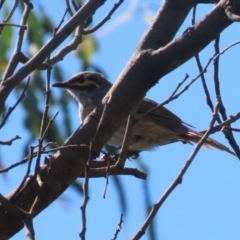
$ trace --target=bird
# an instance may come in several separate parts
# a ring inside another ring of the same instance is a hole
[[[130,143],[127,150],[134,152],[139,152],[149,150],[159,146],[164,145],[178,141],[191,144],[196,143],[202,138],[203,133],[193,130],[191,125],[184,122],[176,115],[166,108],[162,106],[157,107],[158,103],[147,98],[143,98],[139,105],[138,109],[136,111],[136,117],[138,117],[131,130],[131,134]],[[95,72],[84,71],[76,74],[66,81],[53,84],[52,87],[64,88],[78,102],[79,108],[79,115],[81,122],[94,110],[101,101],[112,86],[112,83],[105,78],[103,74]],[[127,118],[110,138],[107,144],[118,147],[122,146],[127,120]],[[213,147],[227,152],[235,156],[235,153],[227,147],[214,139],[208,137],[204,142],[204,146],[211,149]]]

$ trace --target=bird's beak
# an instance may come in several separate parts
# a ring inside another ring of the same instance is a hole
[[[69,86],[71,85],[67,82],[61,82],[63,83],[58,83],[52,84],[52,87],[67,88],[71,87]]]

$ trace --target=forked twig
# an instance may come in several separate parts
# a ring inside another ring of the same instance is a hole
[[[118,2],[114,4],[113,8],[111,10],[103,20],[94,27],[90,29],[85,30],[84,28],[83,33],[83,34],[88,35],[86,34],[90,34],[94,32],[100,28],[102,26],[110,19],[112,15],[122,3],[125,0],[119,0]]]

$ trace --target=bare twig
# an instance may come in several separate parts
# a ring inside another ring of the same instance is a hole
[[[53,56],[48,60],[48,63],[44,62],[39,65],[38,65],[37,69],[40,70],[45,70],[49,67],[47,66],[52,66],[63,59],[66,55],[72,51],[77,49],[78,45],[82,42],[82,27],[80,26],[78,26],[75,31],[75,33],[73,39],[69,44],[65,46],[61,49]],[[19,60],[23,63],[25,63],[29,61],[30,59],[21,53],[19,56]]]
[[[108,172],[108,176],[115,175],[130,175],[143,180],[146,180],[147,176],[147,174],[138,170],[139,169],[133,168],[120,168],[112,167],[114,168],[109,168]],[[89,169],[89,177],[93,178],[106,177],[106,175],[107,167],[104,167],[100,168],[93,168]],[[79,176],[82,177],[84,177],[84,174],[83,174]]]
[[[18,34],[18,36],[15,49],[10,59],[6,69],[3,76],[2,81],[3,82],[10,76],[12,75],[17,66],[19,62],[19,54],[20,56],[21,49],[23,42],[25,29],[24,28],[20,28]],[[20,25],[26,25],[30,12],[33,7],[33,6],[30,2],[24,1],[24,6],[25,6]]]
[[[110,240],[116,240],[118,235],[122,228],[123,218],[123,214],[121,214],[120,219],[120,221],[118,225],[118,228],[117,228],[113,238]]]
[[[3,22],[4,23],[8,22],[12,16],[15,10],[16,10],[19,3],[19,0],[15,0],[15,2],[11,10],[8,15],[4,20]],[[3,23],[3,27],[2,25],[0,28],[0,35],[4,27],[4,25]],[[0,10],[2,6],[4,2],[5,1],[1,1],[0,8]]]
[[[213,126],[215,122],[217,117],[217,113],[220,106],[220,105],[219,101],[218,101],[214,110],[213,116],[208,130],[206,132],[202,137],[195,147],[189,158],[186,162],[184,166],[176,178],[156,204],[153,205],[152,209],[147,218],[145,222],[142,226],[138,233],[131,239],[136,240],[141,238],[141,237],[145,232],[147,228],[162,205],[167,198],[171,193],[178,185],[182,183],[182,179],[185,173],[191,164],[199,150],[207,138],[210,133]]]
[[[240,129],[238,128],[234,128],[227,126],[226,127],[227,129],[232,131],[239,132],[240,132]]]
[[[67,45],[58,51],[54,56],[49,59],[48,64],[52,66],[53,65],[64,58],[64,56],[65,56],[70,52],[77,49],[78,45],[82,42],[82,30],[81,26],[78,26],[75,31],[75,33],[73,39],[70,44]]]
[[[86,220],[87,222],[86,215],[86,211],[87,203],[89,199],[88,192],[89,176],[89,164],[87,161],[85,168],[85,181],[83,186],[83,190],[84,200],[82,206],[79,208],[81,208],[82,216],[82,224],[81,231],[79,235],[82,240],[85,240],[86,226]]]
[[[201,75],[202,84],[206,97],[206,101],[212,111],[213,111],[214,108],[210,95],[206,82],[204,74]],[[202,72],[202,67],[201,62],[199,56],[199,54],[195,55],[195,57],[199,71],[200,72]],[[219,122],[219,117],[218,120]]]
[[[85,166],[85,180],[83,186],[83,192],[84,198],[82,206],[80,207],[82,215],[82,225],[81,230],[79,234],[80,238],[83,240],[85,240],[86,226],[86,211],[87,203],[89,199],[88,190],[89,183],[89,179],[90,163],[92,159],[92,153],[93,141],[90,143],[89,152],[88,160]]]
[[[109,181],[109,173],[110,167],[109,169],[110,163],[110,162],[109,160],[106,168],[106,176],[105,174],[106,178],[106,181],[103,195],[104,200],[106,197],[107,187],[109,183],[108,179]]]
[[[75,1],[76,0],[73,0],[71,1],[73,6],[76,12],[77,11],[79,11],[77,10],[81,7],[80,6],[78,7]],[[79,4],[80,4],[80,3],[79,2]]]
[[[189,77],[189,76],[190,75],[186,74],[183,80],[179,83],[178,84],[174,91],[173,92],[170,96],[170,98],[175,96],[177,92],[180,88],[185,82]]]
[[[200,59],[199,54],[196,54],[195,57],[196,61],[199,71],[203,73],[201,76],[202,85],[205,93],[206,99],[206,101],[212,112],[214,110],[214,106],[212,102],[208,88],[206,83],[205,76],[204,74],[202,65]],[[197,5],[195,5],[195,7],[193,9],[192,21],[192,25],[196,24],[195,23],[195,18]],[[221,121],[219,117],[218,116],[217,120],[219,124],[220,122]]]
[[[134,114],[130,114],[128,118],[127,124],[125,132],[122,146],[121,150],[117,163],[116,162],[116,167],[123,168],[125,164],[127,154],[131,139],[131,136],[132,128],[134,124],[135,116],[135,112]]]
[[[50,153],[51,152],[55,152],[59,150],[73,148],[80,148],[85,147],[83,148],[87,147],[88,149],[88,146],[84,144],[79,145],[75,144],[77,145],[71,145],[63,146],[56,148],[55,148],[48,150],[42,150],[41,153],[42,154]],[[12,169],[16,167],[29,161],[30,157],[30,155],[27,156],[18,162],[13,164],[6,168],[0,170],[0,173],[7,172]],[[32,155],[32,157],[36,157],[38,153],[39,152],[34,152]],[[45,149],[47,144],[41,149],[44,149]],[[37,145],[38,146],[34,146],[34,148],[39,146]]]
[[[196,15],[196,12],[197,4],[193,7],[192,20],[191,18],[192,26],[195,24]]]
[[[0,141],[0,145],[8,145],[8,146],[12,145],[13,141],[18,140],[16,139],[21,139],[21,137],[17,135],[15,137],[7,141]]]
[[[18,187],[14,193],[13,198],[17,197],[18,193],[21,191],[22,187],[27,179],[29,175],[31,168],[32,161],[33,157],[33,154],[34,148],[30,146],[30,155],[27,169],[26,173],[21,183]]]
[[[34,153],[33,154],[34,157],[37,156],[37,158],[35,169],[35,174],[37,170],[37,168],[36,167],[40,165],[37,164],[40,164],[40,160],[41,154],[43,154],[59,150],[60,149],[66,148],[69,146],[64,146],[61,148],[62,147],[52,149],[50,150],[44,150],[43,151],[44,147],[42,147],[42,144],[46,134],[49,128],[53,122],[56,117],[58,113],[58,112],[53,116],[55,117],[51,118],[42,136],[43,137],[39,139],[39,143],[41,143],[41,145],[37,145],[36,147],[38,147],[38,151]],[[29,159],[29,157],[27,157],[27,162]]]
[[[204,72],[201,76],[202,85],[205,93],[206,99],[206,101],[209,106],[211,110],[212,112],[214,108],[214,106],[212,102],[208,88],[206,82]],[[199,71],[199,72],[203,72],[203,68],[200,60],[199,54],[196,54],[195,57]],[[192,20],[192,25],[196,24],[195,23],[195,18],[197,5],[195,5],[193,9]],[[220,119],[218,118],[217,120],[219,121]]]
[[[214,133],[219,131],[223,129],[221,128],[228,127],[229,127],[230,124],[238,120],[239,118],[240,120],[240,113],[239,111],[236,115],[232,116],[230,116],[230,118],[217,125],[212,128],[211,133]]]
[[[64,19],[68,11],[68,9],[66,9],[61,20],[59,24],[55,29],[54,27],[54,35],[57,33],[64,21]]]
[[[220,85],[219,76],[219,57],[215,58],[214,59],[214,77],[215,93],[216,95],[219,99],[220,103],[220,107],[219,111],[222,117],[223,121],[226,121],[228,117],[227,118],[226,110],[223,103],[221,95]],[[234,138],[233,133],[230,131],[223,131],[223,132],[229,143],[231,145],[235,152],[238,157],[239,159],[240,157],[240,152],[239,147],[235,139]],[[220,36],[218,36],[215,41],[215,45],[214,43],[215,49],[215,55],[218,55],[218,57],[220,52],[219,48],[219,44]]]
[[[216,54],[215,55],[213,59],[214,61],[215,58],[219,58],[220,55],[222,55],[228,50],[236,45],[240,44],[240,41],[236,41],[238,42],[235,42],[231,44],[218,53]]]
[[[49,106],[49,102],[51,90],[50,89],[50,83],[51,67],[49,67],[47,71],[46,90],[45,95],[46,93],[45,101],[45,105],[41,123],[40,132],[40,136],[38,140],[38,150],[36,162],[35,169],[35,175],[38,173],[40,164],[41,151],[43,142],[46,134],[50,126],[56,117],[58,113],[58,112],[56,113],[52,119],[50,119],[50,120],[46,128],[45,128],[48,112]]]
[[[88,160],[85,167],[85,181],[83,185],[83,189],[84,197],[83,203],[81,207],[82,217],[82,225],[81,230],[79,235],[82,240],[85,240],[86,226],[86,211],[87,203],[89,199],[88,193],[89,175],[90,163],[92,159],[92,148],[94,145],[95,139],[99,132],[99,129],[101,125],[106,113],[105,112],[107,107],[107,103],[104,107],[100,120],[97,127],[96,132],[91,142],[90,143]],[[105,173],[106,175],[106,172]]]
[[[17,101],[14,105],[15,106],[13,106],[9,108],[7,113],[4,118],[1,124],[0,125],[0,129],[3,127],[6,122],[6,121],[10,115],[13,111],[18,105],[25,96],[25,93],[29,83],[30,79],[30,77],[29,77],[25,86],[22,92],[22,93]]]
[[[94,32],[100,28],[102,26],[110,19],[112,15],[122,3],[125,0],[119,0],[118,2],[114,4],[113,8],[111,10],[103,20],[98,24],[94,27],[90,29],[85,30],[84,28],[83,34],[90,34]]]
[[[29,161],[29,157],[25,158],[22,160],[18,162],[11,165],[10,166],[3,169],[0,169],[0,173],[8,172],[10,170],[16,167]]]
[[[0,28],[6,26],[12,26],[22,28],[25,30],[27,30],[27,25],[23,25],[10,23],[0,23]]]
[[[65,0],[67,10],[71,17],[72,16],[73,16],[74,13],[73,12],[71,9],[70,5],[69,0]]]
[[[176,99],[182,94],[186,91],[187,91],[190,86],[202,75],[205,70],[205,69],[199,74],[188,84],[178,93],[176,93],[181,86],[186,80],[189,77],[187,73],[186,75],[182,82],[180,82],[176,88],[170,96],[171,97],[169,97],[161,103],[159,104],[155,107],[149,110],[140,116],[136,118],[136,121],[138,121],[149,114],[150,113],[158,108],[159,108],[167,104],[175,99]],[[206,68],[208,66],[207,64]]]

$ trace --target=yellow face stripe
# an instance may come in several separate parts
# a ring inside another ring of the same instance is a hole
[[[85,81],[81,83],[82,82],[76,82],[72,83],[73,86],[77,86],[81,87],[86,86],[95,85],[97,84],[93,81],[88,79],[86,80]]]

